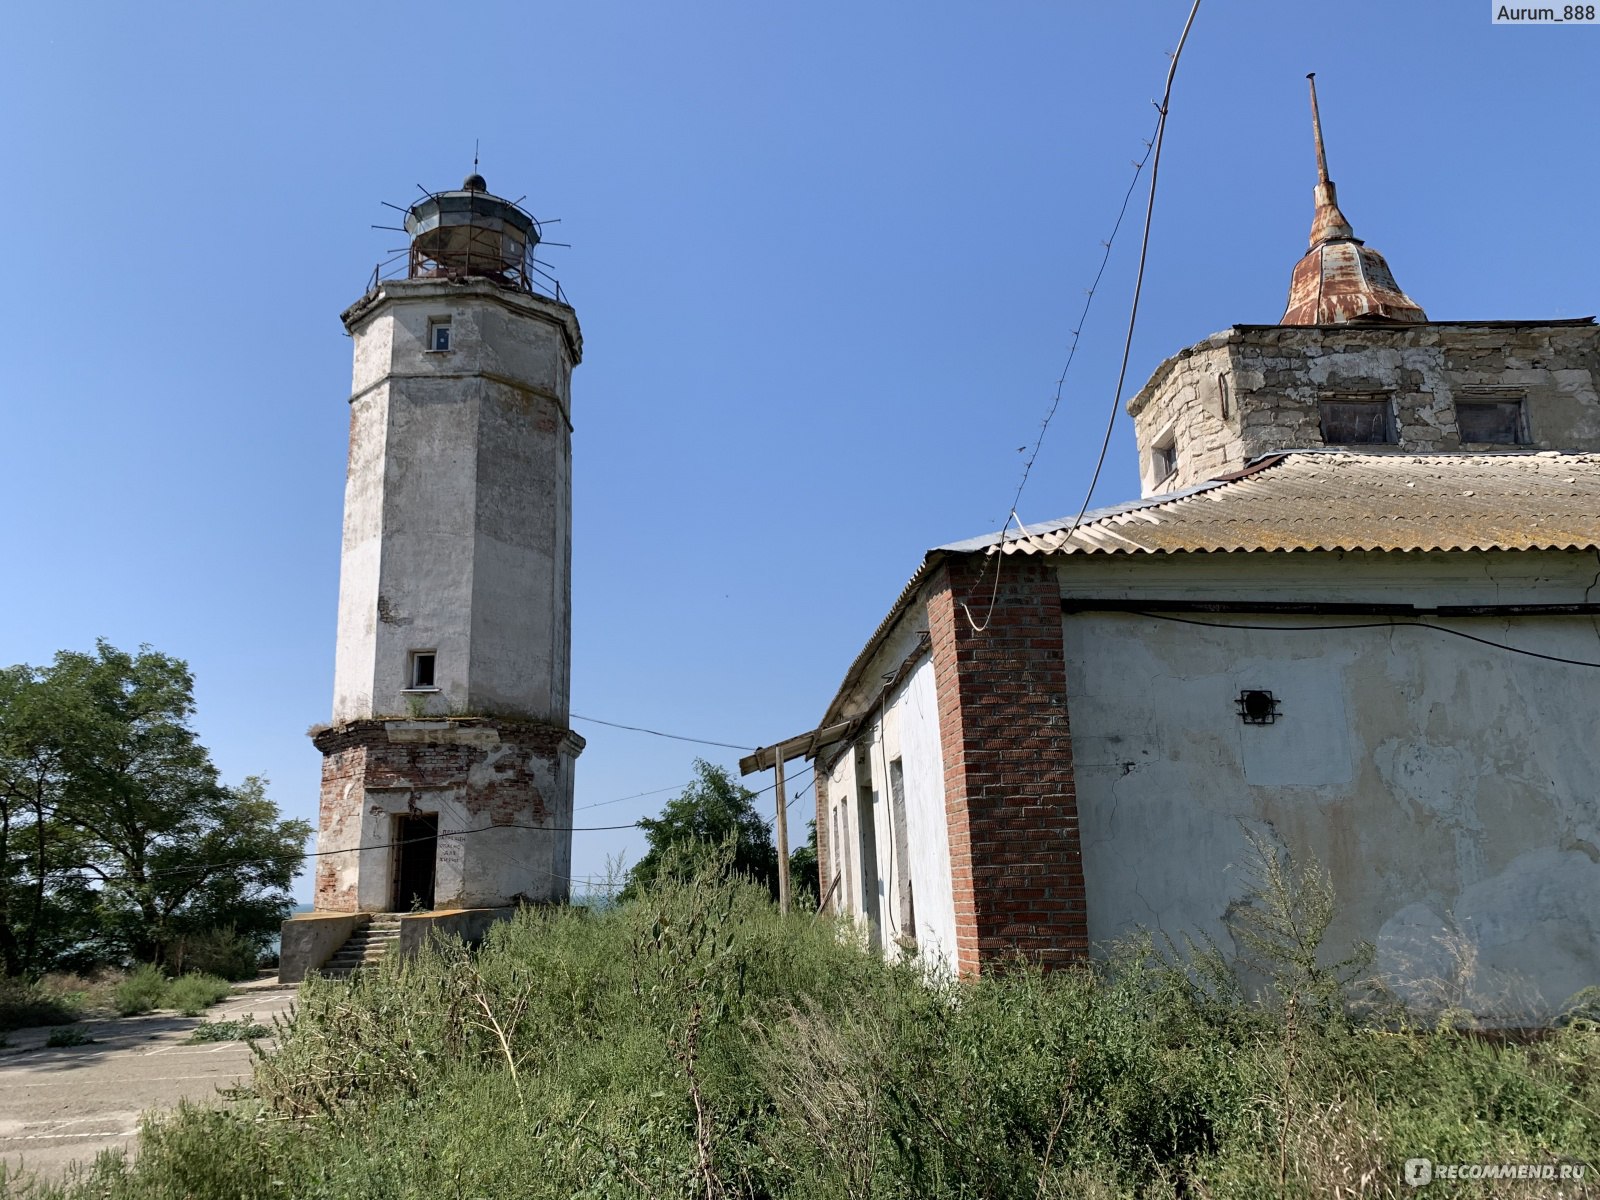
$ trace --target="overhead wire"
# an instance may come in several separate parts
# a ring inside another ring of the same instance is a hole
[[[1151,611],[1129,610],[1131,615],[1204,627],[1253,631],[1290,632],[1321,632],[1368,629],[1421,628],[1471,641],[1491,648],[1546,661],[1578,667],[1600,668],[1600,662],[1568,658],[1493,641],[1464,631],[1417,620],[1395,619],[1380,621],[1317,625],[1282,625],[1204,620]]]
[[[1172,55],[1162,100],[1158,107],[1158,117],[1151,168],[1149,190],[1137,272],[1117,382],[1104,435],[1094,471],[1082,505],[1066,533],[1069,538],[1080,523],[1090,504],[1107,455],[1126,377],[1145,273],[1161,155],[1173,84],[1180,58],[1201,1],[1194,0],[1178,43]]]
[[[610,832],[641,828],[647,817],[631,823],[597,826],[534,824],[512,822],[491,824],[462,830],[442,831],[413,838],[399,839],[329,850],[297,851],[291,853],[194,864],[146,873],[147,879],[206,873],[214,870],[279,862],[290,859],[310,859],[375,850],[389,849],[413,843],[452,837],[462,837],[496,830],[519,829],[546,832]],[[679,789],[670,787],[640,793],[613,801],[600,802],[593,807]],[[751,793],[752,800],[776,788],[775,782]],[[803,789],[790,802],[789,807],[804,793]]]
[[[962,607],[974,630],[981,633],[987,626],[997,598],[1001,572],[1003,568],[1003,548],[1013,520],[1021,527],[1017,510],[1051,422],[1059,407],[1064,391],[1064,384],[1076,355],[1084,326],[1108,264],[1110,255],[1141,173],[1149,159],[1153,144],[1153,138],[1145,143],[1145,155],[1133,163],[1134,173],[1126,190],[1110,235],[1102,241],[1103,253],[1096,275],[1086,294],[1085,301],[1072,335],[1068,355],[1057,381],[1054,394],[1013,497],[1006,520],[1000,532],[1000,541],[994,553],[986,558],[976,586],[980,587],[992,560],[995,568],[995,577],[988,611],[981,625],[974,621],[967,605],[963,602]]]
[[[988,627],[997,601],[1007,536],[1013,520],[1026,535],[1017,511],[1047,430],[1061,402],[1065,379],[1075,357],[1084,324],[1109,260],[1111,250],[1126,214],[1133,191],[1147,162],[1151,163],[1150,186],[1132,307],[1111,413],[1088,491],[1071,529],[1076,529],[1088,507],[1105,461],[1126,374],[1146,263],[1161,148],[1177,64],[1201,1],[1194,0],[1171,60],[1153,136],[1145,142],[1146,154],[1134,163],[1134,175],[1125,194],[1110,236],[1103,243],[1104,253],[1076,325],[1064,367],[1057,381],[1055,393],[1022,474],[996,547],[986,558],[976,586],[980,588],[991,559],[996,570],[989,606],[981,624],[975,619],[966,601],[959,602],[972,630],[982,632]]]
[[[644,727],[619,723],[572,713],[571,719],[618,729],[643,733],[667,739],[736,750],[753,751],[757,747],[711,740],[664,732]]]

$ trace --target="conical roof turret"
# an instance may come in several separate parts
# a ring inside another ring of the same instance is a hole
[[[1287,308],[1280,323],[1286,325],[1365,323],[1414,324],[1428,321],[1425,312],[1401,290],[1382,255],[1354,236],[1351,225],[1339,207],[1336,189],[1328,174],[1313,73],[1308,75],[1318,176],[1309,250],[1294,267]]]

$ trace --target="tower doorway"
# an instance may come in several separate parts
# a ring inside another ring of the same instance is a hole
[[[405,912],[432,909],[434,905],[435,871],[437,853],[438,813],[399,814],[394,821],[395,865],[395,882],[392,911]]]

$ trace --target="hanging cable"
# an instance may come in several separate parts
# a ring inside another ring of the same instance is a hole
[[[643,733],[667,739],[736,750],[753,751],[756,747],[697,738],[664,732],[642,727],[618,723],[572,713],[570,719],[606,726],[617,729]]]
[[[1253,631],[1290,632],[1321,632],[1368,629],[1421,628],[1471,641],[1492,648],[1545,661],[1586,668],[1600,668],[1600,662],[1574,659],[1544,653],[1497,642],[1459,630],[1422,621],[1398,619],[1393,620],[1339,624],[1293,626],[1209,621],[1162,613],[1131,610],[1131,615],[1204,627]]]
[[[1007,537],[1013,520],[1026,537],[1027,533],[1016,513],[1049,426],[1061,402],[1065,379],[1074,359],[1086,318],[1108,263],[1113,244],[1122,224],[1132,195],[1145,164],[1151,163],[1150,187],[1132,308],[1111,416],[1084,504],[1071,526],[1075,530],[1089,504],[1105,460],[1126,373],[1146,260],[1162,141],[1177,64],[1201,1],[1194,0],[1171,60],[1154,133],[1145,144],[1145,155],[1134,164],[1134,175],[1126,191],[1110,236],[1102,244],[1105,252],[1085,300],[1051,404],[1024,469],[997,544],[987,556],[975,587],[980,587],[992,559],[996,573],[987,610],[981,623],[976,620],[965,600],[959,603],[973,631],[983,633],[991,620],[997,599]]]
[[[1151,169],[1149,190],[1137,273],[1117,383],[1112,399],[1110,413],[1094,471],[1082,505],[1064,536],[1070,537],[1080,523],[1092,500],[1104,463],[1121,401],[1136,323],[1146,265],[1161,154],[1173,83],[1182,51],[1201,0],[1195,0],[1170,63],[1162,100],[1158,108],[1158,118]]]

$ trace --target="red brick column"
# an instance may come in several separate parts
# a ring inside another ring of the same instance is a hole
[[[993,562],[985,573],[981,554],[950,557],[933,580],[928,609],[944,764],[945,797],[957,933],[957,967],[966,975],[1014,951],[1048,966],[1082,959],[1088,950],[1085,896],[1067,707],[1060,590],[1053,564],[1018,553],[1000,563],[997,595]],[[975,621],[988,623],[976,632],[960,602],[965,601]]]
[[[829,822],[827,788],[827,779],[823,766],[823,761],[820,757],[815,760],[814,783],[816,799],[816,819],[819,901],[820,911],[833,911],[837,903],[837,897],[829,897],[828,893],[831,880],[831,828]]]

